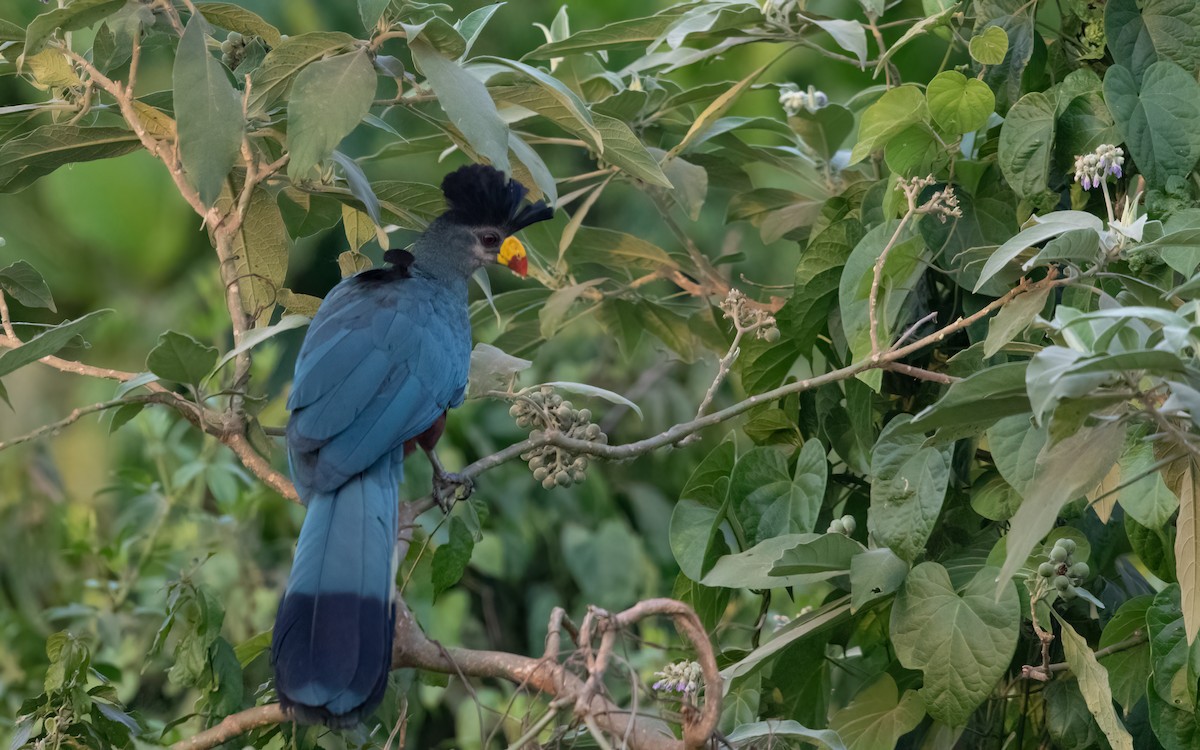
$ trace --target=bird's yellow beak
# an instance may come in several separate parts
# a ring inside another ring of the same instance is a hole
[[[497,256],[497,262],[510,268],[513,272],[522,277],[526,277],[528,270],[528,262],[526,250],[521,242],[514,236],[510,236],[505,239]]]

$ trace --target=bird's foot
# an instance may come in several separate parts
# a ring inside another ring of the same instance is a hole
[[[456,501],[468,499],[474,491],[473,479],[463,474],[441,471],[435,471],[433,479],[433,497],[444,512],[449,513]]]

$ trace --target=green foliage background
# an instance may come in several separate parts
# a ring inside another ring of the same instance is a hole
[[[674,596],[694,605],[712,636],[728,685],[720,729],[736,747],[808,742],[827,747],[1192,747],[1196,738],[1199,609],[1196,536],[1198,216],[1200,13],[1185,0],[1033,2],[814,2],[767,4],[808,17],[781,31],[755,3],[689,3],[680,11],[728,12],[730,25],[687,38],[700,51],[742,34],[766,36],[672,71],[627,72],[644,63],[645,41],[566,57],[554,70],[596,114],[624,121],[638,139],[601,193],[558,264],[560,239],[586,201],[577,197],[554,222],[525,233],[540,272],[527,282],[492,274],[496,315],[480,293],[474,312],[477,337],[534,362],[520,382],[579,381],[629,396],[644,414],[582,396],[617,445],[691,421],[734,335],[714,289],[691,295],[669,275],[635,287],[637,273],[675,268],[703,289],[706,269],[776,313],[779,340],[748,337],[712,411],[791,383],[791,391],[699,433],[702,441],[616,463],[593,461],[582,484],[545,490],[515,461],[479,477],[477,494],[448,520],[427,513],[400,575],[405,599],[430,636],[443,644],[540,654],[552,607],[621,609],[649,596]],[[175,742],[237,710],[269,700],[268,633],[303,512],[259,483],[224,446],[169,410],[121,408],[0,453],[0,733],[25,741],[102,747]],[[4,289],[22,337],[106,307],[115,309],[58,355],[124,371],[152,370],[190,396],[218,353],[230,350],[229,315],[210,239],[158,160],[145,151],[61,167],[19,192],[5,161],[19,135],[75,112],[21,111],[20,104],[64,100],[64,87],[15,70],[14,43],[44,6],[29,2],[0,14],[10,23],[0,88],[0,267],[27,260],[54,294],[51,308]],[[253,746],[383,745],[406,702],[408,747],[503,747],[523,734],[547,703],[502,684],[399,671],[377,720],[343,733],[270,727],[250,735]],[[438,102],[372,109],[387,125],[359,126],[341,145],[382,193],[386,180],[432,184],[480,144],[468,134],[454,154]],[[289,246],[285,283],[295,311],[336,283],[350,242],[377,264],[383,253],[363,212],[346,215],[336,212]],[[30,365],[9,374],[0,363],[11,411],[0,420],[0,442],[114,396],[112,383]],[[475,399],[453,415],[440,453],[458,467],[528,437],[497,399]],[[675,707],[648,687],[666,663],[691,656],[667,624],[650,622],[625,654],[628,672],[608,685],[617,701]],[[542,44],[559,5],[523,0],[499,7],[469,55],[517,60]],[[596,154],[563,141],[581,122],[541,115],[523,124],[563,195],[598,180]],[[239,3],[290,36],[336,30],[367,39],[357,6],[292,0]],[[250,382],[255,424],[278,425],[301,328],[256,347]],[[875,302],[884,348],[929,312],[944,327],[1002,298],[1003,309],[903,358],[919,376],[871,367]],[[572,33],[675,7],[671,2],[569,3]],[[1089,193],[1074,182],[1074,158],[1104,144],[1125,146],[1124,175]],[[175,39],[160,32],[144,48],[138,93],[171,89]],[[485,3],[392,3],[387,14],[458,21]],[[327,149],[287,179],[330,192],[338,186]],[[780,84],[823,91],[829,106],[784,115]],[[953,191],[961,214],[947,222],[916,209],[943,187]],[[564,717],[537,736],[547,745],[594,742]],[[1069,541],[1070,586],[1035,572]],[[414,460],[405,485],[409,498],[427,493],[429,470]],[[145,359],[163,341],[185,353],[179,364]],[[934,177],[907,207],[900,178]],[[95,28],[72,30],[72,49],[90,50]],[[401,222],[391,246],[408,244],[420,222]],[[119,125],[111,113],[95,112],[83,124]],[[652,186],[659,162],[675,189]],[[878,16],[885,63],[867,23]],[[866,66],[846,62],[860,38]],[[1027,678],[1052,661],[1054,681]],[[419,189],[397,202],[429,207]],[[407,42],[383,48],[409,63]],[[549,54],[524,59],[550,73]],[[811,390],[801,380],[840,372]],[[275,123],[298,117],[279,102]],[[430,32],[430,62],[445,51]],[[1045,664],[1038,632],[1051,634]],[[267,457],[283,467],[278,441]]]

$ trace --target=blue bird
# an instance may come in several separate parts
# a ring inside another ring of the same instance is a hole
[[[463,403],[472,344],[468,308],[468,279],[479,268],[500,258],[524,276],[525,250],[511,235],[532,223],[549,219],[554,211],[542,202],[526,203],[524,187],[490,166],[470,165],[448,175],[441,185],[449,209],[434,220],[412,249],[387,253],[390,267],[365,271],[340,282],[326,297],[310,325],[296,364],[286,436],[293,482],[307,509],[286,590],[278,609],[272,647],[276,689],[283,708],[298,722],[350,726],[371,713],[382,699],[390,666],[393,635],[399,489],[405,456],[419,445],[435,464],[436,482],[448,480],[432,451],[444,428],[446,411]]]

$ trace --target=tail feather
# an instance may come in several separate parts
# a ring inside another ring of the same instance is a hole
[[[286,592],[277,613],[272,651],[280,702],[300,721],[349,726],[376,708],[386,687],[394,625],[393,606],[400,460],[387,456],[331,493],[318,493],[310,498]]]

